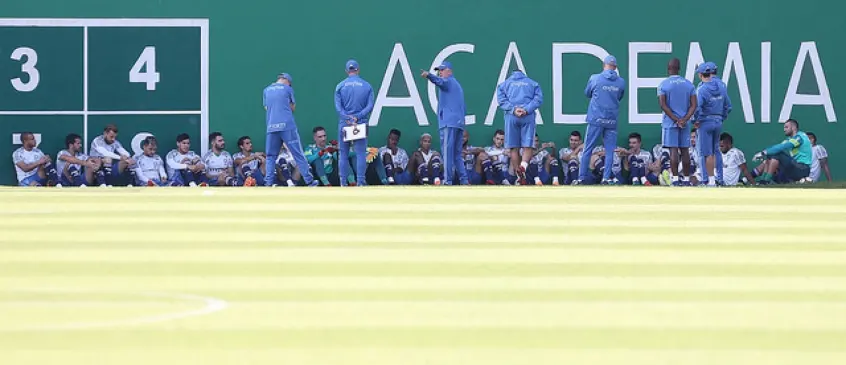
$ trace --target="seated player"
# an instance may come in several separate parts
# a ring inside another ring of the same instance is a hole
[[[13,156],[13,161],[16,170],[19,186],[53,186],[62,187],[58,183],[58,178],[55,166],[48,155],[46,155],[36,147],[36,142],[34,134],[30,132],[23,132],[20,137],[23,146],[14,151]]]
[[[234,165],[237,167],[236,172],[240,180],[244,182],[244,186],[264,186],[264,177],[261,171],[265,171],[265,163],[266,159],[263,152],[259,152],[253,153],[252,143],[249,136],[242,136],[237,141],[240,151],[232,156],[234,160]]]
[[[409,164],[409,171],[411,171],[413,180],[416,184],[427,185],[432,184],[437,185],[441,185],[442,173],[442,162],[440,153],[431,149],[432,136],[428,133],[424,133],[420,138],[419,145],[419,149],[412,154]]]
[[[142,153],[134,157],[135,163],[133,167],[135,170],[136,184],[140,186],[170,186],[172,181],[168,180],[165,168],[165,164],[161,157],[156,154],[157,150],[157,141],[155,137],[149,136],[141,142]]]
[[[604,159],[606,151],[603,146],[596,146],[593,150],[590,161],[590,169],[592,172],[592,176],[589,176],[589,181],[583,182],[589,185],[599,182],[605,185],[618,185],[623,178],[622,175],[622,160],[615,148],[612,169],[612,178],[608,181],[603,182],[604,170],[606,168]]]
[[[135,172],[127,167],[134,166],[135,162],[128,151],[122,147],[121,143],[116,140],[118,129],[115,125],[109,124],[104,129],[103,134],[97,137],[92,141],[89,153],[90,157],[95,157],[101,159],[103,164],[103,168],[106,178],[106,183],[110,185],[117,185],[123,182],[124,172],[129,171],[133,176]],[[134,181],[136,177],[132,176],[130,181]]]
[[[391,129],[388,135],[387,144],[379,149],[378,153],[381,157],[386,173],[388,184],[407,185],[411,184],[412,180],[412,175],[407,169],[409,162],[409,156],[405,150],[398,146],[401,135],[400,131],[396,129]]]
[[[764,184],[769,184],[773,182],[773,177],[778,169],[784,175],[787,182],[809,182],[810,168],[812,161],[812,148],[811,143],[807,135],[803,132],[799,130],[799,122],[793,119],[788,119],[784,124],[784,133],[787,138],[782,142],[772,146],[762,151],[755,155],[755,160],[767,160],[766,170],[759,179],[759,183]]]
[[[305,156],[314,173],[314,175],[319,181],[322,186],[340,185],[339,177],[337,175],[336,168],[338,156],[337,149],[337,141],[333,144],[327,144],[327,135],[324,127],[318,126],[313,129],[313,135],[314,143],[306,147],[304,151]],[[356,181],[355,175],[351,174],[347,179],[346,184],[354,186]]]
[[[690,175],[689,180],[681,183],[682,186],[697,186],[701,178],[701,168],[698,163],[699,159],[699,153],[696,147],[696,141],[697,137],[696,134],[696,130],[692,130],[690,136],[691,140],[690,155],[690,170],[691,174]],[[680,171],[683,171],[683,166],[679,166]]]
[[[289,187],[297,186],[296,182],[301,181],[301,175],[297,167],[293,156],[288,149],[286,144],[283,141],[283,143],[276,161],[276,182],[284,184]],[[274,182],[273,187],[278,186]],[[305,185],[304,180],[301,185]]]
[[[464,160],[466,170],[468,175],[468,179],[471,185],[481,185],[483,181],[488,185],[495,185],[493,178],[492,164],[483,148],[471,146],[469,143],[470,133],[465,129],[463,133],[462,156]],[[454,180],[458,180],[457,176]]]
[[[209,141],[211,148],[202,157],[202,161],[205,167],[205,174],[210,185],[215,186],[238,186],[239,182],[237,176],[234,172],[234,161],[229,153],[225,149],[225,141],[223,135],[219,132],[214,132],[210,134]]]
[[[747,168],[745,156],[743,152],[733,146],[733,137],[728,133],[723,132],[720,136],[720,150],[722,154],[724,172],[723,177],[725,186],[735,186],[741,182],[753,182],[754,178]]]
[[[511,185],[515,178],[509,174],[509,160],[510,150],[505,148],[504,147],[505,134],[503,130],[496,130],[493,139],[493,145],[485,148],[485,152],[490,162],[493,174],[493,180],[503,185]]]
[[[171,150],[166,157],[166,171],[172,186],[182,186],[187,185],[192,187],[201,186],[207,186],[205,173],[204,175],[205,166],[202,162],[202,158],[194,152],[190,150],[191,143],[190,138],[187,134],[183,133],[176,136],[176,149]]]
[[[530,160],[526,174],[528,180],[533,181],[534,184],[540,186],[550,183],[555,186],[560,185],[560,166],[558,160],[555,156],[556,147],[554,142],[550,142],[540,143],[538,135],[535,133],[534,142],[534,154]]]
[[[367,155],[365,159],[366,163],[365,180],[365,184],[362,186],[371,185],[375,185],[379,184],[384,185],[389,185],[389,183],[385,166],[379,153],[379,149],[374,147],[367,147],[366,151]],[[351,145],[348,155],[348,160],[350,168],[349,176],[356,180],[357,180],[356,162],[356,156],[358,156]]]
[[[832,181],[828,163],[828,155],[827,151],[823,145],[817,143],[816,135],[812,132],[808,132],[806,133],[812,144],[812,151],[813,155],[811,169],[810,178],[812,182],[820,182],[821,172],[825,173],[828,182]]]
[[[624,158],[623,166],[625,170],[629,172],[629,177],[631,181],[632,185],[641,185],[650,186],[659,184],[659,178],[656,170],[660,170],[660,165],[653,163],[653,155],[646,150],[642,150],[642,136],[635,132],[628,135],[629,150],[618,148],[617,153]]]
[[[683,183],[674,184],[671,168],[670,150],[659,143],[652,147],[652,154],[653,160],[658,166],[658,176],[660,185],[669,186],[674,185],[679,186]]]
[[[101,169],[102,165],[101,161],[96,158],[90,158],[82,152],[82,137],[72,133],[66,136],[65,142],[66,148],[58,153],[57,158],[57,169],[61,185],[66,186],[72,186],[85,187],[93,182],[96,178],[98,185],[105,188],[105,175]]]
[[[569,140],[569,145],[559,150],[559,158],[562,164],[566,165],[564,173],[565,184],[568,185],[574,184],[578,179],[579,167],[580,160],[583,153],[584,146],[580,132],[575,130],[570,133]]]

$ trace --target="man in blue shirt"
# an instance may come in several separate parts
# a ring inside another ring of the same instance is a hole
[[[276,82],[266,87],[263,93],[263,103],[266,110],[266,155],[268,161],[276,161],[283,142],[287,145],[289,153],[291,153],[306,184],[310,186],[315,186],[319,184],[313,177],[309,170],[309,165],[305,157],[293,114],[296,108],[294,92],[291,86],[291,76],[286,73],[278,74]],[[275,164],[269,163],[264,165],[266,170],[265,179],[265,186],[274,186],[276,173]]]
[[[658,88],[659,103],[663,112],[662,129],[662,147],[670,149],[670,165],[672,173],[672,181],[673,185],[685,184],[684,179],[680,182],[678,169],[680,155],[683,167],[683,176],[689,179],[691,173],[689,156],[691,123],[689,123],[693,116],[696,109],[697,99],[694,85],[688,80],[680,76],[680,60],[674,57],[668,64],[668,78],[661,82]]]
[[[625,93],[625,81],[617,72],[617,62],[615,56],[609,55],[604,60],[602,73],[591,75],[585,90],[585,96],[590,99],[587,116],[587,128],[585,134],[585,152],[581,157],[579,169],[579,179],[573,184],[583,184],[591,181],[589,172],[591,152],[601,136],[605,150],[610,152],[605,155],[605,166],[613,166],[615,154],[610,151],[616,151],[617,129],[617,121],[619,113],[619,105]],[[602,184],[615,184],[611,178],[613,169],[607,168],[603,171]]]
[[[440,74],[436,76],[424,70],[421,75],[439,88],[438,124],[444,163],[445,185],[453,185],[456,171],[461,185],[470,185],[462,154],[463,131],[465,127],[465,120],[466,110],[463,90],[460,84],[453,76],[451,62],[445,61],[435,69]]]
[[[731,101],[727,93],[725,84],[717,79],[712,79],[712,74],[715,70],[712,63],[702,63],[697,69],[701,82],[697,90],[697,107],[694,117],[697,129],[697,144],[699,151],[700,163],[702,167],[702,182],[715,187],[718,182],[722,183],[723,172],[722,155],[719,151],[719,137],[722,132],[722,124],[727,118],[732,109]],[[715,176],[709,176],[709,172],[715,169]]]
[[[520,185],[526,185],[526,170],[534,154],[534,139],[536,132],[535,112],[541,105],[543,101],[543,95],[540,87],[537,82],[529,78],[520,70],[515,70],[510,77],[497,87],[497,98],[499,106],[505,113],[505,148],[510,149],[511,167],[517,173]]]
[[[342,81],[336,86],[334,100],[335,108],[339,118],[338,130],[339,152],[339,173],[341,186],[348,186],[345,176],[349,176],[350,163],[349,162],[350,144],[352,144],[355,152],[357,186],[362,186],[366,184],[365,174],[367,170],[367,139],[365,138],[345,143],[343,129],[346,126],[359,124],[359,128],[367,128],[368,117],[374,106],[374,95],[371,85],[359,76],[360,71],[358,62],[354,60],[348,60],[345,67],[348,77]]]

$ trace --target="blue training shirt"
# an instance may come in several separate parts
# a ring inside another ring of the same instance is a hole
[[[357,75],[351,75],[336,86],[335,93],[335,108],[339,118],[339,124],[344,125],[349,114],[357,118],[359,124],[366,123],[374,107],[375,101],[372,88],[370,84]]]
[[[280,83],[273,83],[265,88],[263,94],[263,102],[266,109],[266,119],[267,133],[283,131],[291,131],[296,129],[296,126],[291,105],[296,103],[293,89],[291,86]]]
[[[658,96],[666,96],[666,101],[667,105],[674,114],[676,118],[683,118],[687,113],[691,104],[691,97],[696,95],[696,89],[692,82],[678,75],[673,75],[661,82],[658,88]],[[662,123],[662,128],[667,128],[678,127],[671,118],[664,113]]]

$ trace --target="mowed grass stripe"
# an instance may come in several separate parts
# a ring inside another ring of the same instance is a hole
[[[339,289],[325,290],[306,289],[300,290],[243,290],[235,288],[229,289],[186,289],[182,292],[197,293],[229,301],[235,305],[247,304],[254,302],[398,302],[398,306],[410,302],[479,302],[483,303],[534,302],[613,302],[617,303],[634,302],[691,303],[757,303],[764,306],[773,303],[846,303],[846,291],[672,291],[642,290],[638,291],[608,290],[508,290],[487,290],[483,289],[459,290],[417,290],[399,289],[389,290]],[[74,306],[78,303],[97,305],[106,308],[110,306],[126,306],[142,303],[159,303],[163,298],[141,297],[118,293],[99,292],[74,294],[34,293],[8,291],[0,294],[0,308],[9,305],[46,305],[59,307]]]
[[[642,230],[647,229],[667,228],[675,230],[701,228],[704,222],[696,220],[637,219],[608,216],[590,219],[574,218],[512,218],[508,219],[479,216],[465,217],[461,219],[436,217],[414,217],[412,213],[410,217],[370,217],[366,218],[292,217],[279,218],[260,216],[236,217],[221,217],[193,216],[181,217],[177,220],[172,217],[159,215],[142,217],[134,216],[125,216],[89,215],[85,216],[63,215],[59,217],[51,217],[49,225],[51,229],[72,231],[88,224],[93,220],[103,220],[115,225],[144,225],[166,230],[184,230],[186,226],[216,225],[227,226],[236,226],[242,229],[259,228],[267,228],[280,230],[301,227],[336,227],[340,229],[347,227],[366,227],[371,230],[398,227],[410,227],[421,229],[439,228],[444,230],[471,229],[497,230],[503,228],[513,229],[514,225],[530,229],[542,228],[546,231],[584,230],[610,228]],[[768,232],[775,228],[784,229],[802,229],[815,230],[814,234],[825,234],[835,232],[846,232],[846,225],[842,225],[842,220],[830,220],[792,221],[786,222],[758,219],[721,219],[707,222],[709,229],[721,229],[745,231],[750,230]],[[28,217],[23,218],[11,218],[0,221],[0,228],[8,229],[44,228],[43,219]]]
[[[208,277],[186,273],[170,276],[165,280],[147,277],[143,273],[137,276],[76,276],[0,277],[0,287],[12,295],[31,293],[42,294],[56,292],[67,296],[67,291],[93,295],[99,292],[115,293],[115,295],[134,295],[131,288],[142,288],[147,291],[201,293],[224,290],[229,291],[310,291],[455,291],[461,292],[492,291],[590,291],[635,293],[652,291],[698,293],[721,292],[750,293],[757,292],[834,293],[846,291],[846,277],[753,277],[710,276],[696,277],[628,277],[618,276],[546,277],[506,277],[496,276],[471,278],[465,277],[346,277],[342,272],[335,276],[305,277],[243,276],[220,276]]]
[[[164,277],[184,275],[194,275],[212,277],[240,275],[250,276],[301,277],[369,277],[374,276],[391,277],[573,277],[608,276],[643,277],[696,277],[705,276],[728,277],[846,277],[846,265],[768,264],[636,264],[582,263],[454,263],[417,263],[371,262],[354,263],[342,262],[294,263],[274,263],[258,262],[244,263],[146,262],[115,263],[96,261],[57,262],[46,261],[29,263],[6,263],[0,266],[0,277],[74,276],[133,276]]]
[[[144,249],[125,250],[93,249],[76,250],[64,249],[7,252],[0,256],[0,263],[77,262],[135,263],[142,262],[168,263],[172,262],[213,263],[311,263],[334,262],[340,263],[383,262],[472,264],[481,263],[508,263],[531,264],[561,263],[664,264],[735,264],[830,265],[841,264],[846,266],[846,251],[836,252],[734,252],[654,250],[626,251],[595,249],[572,249],[568,250],[546,249],[455,249],[445,252],[434,250],[406,250],[349,248],[345,249],[277,249],[255,250],[186,250],[176,249],[166,250]]]
[[[730,350],[715,351],[703,350],[635,350],[613,349],[492,349],[430,348],[426,349],[404,348],[335,348],[319,351],[312,349],[271,349],[230,351],[219,348],[196,351],[181,349],[168,349],[140,354],[136,351],[125,349],[121,350],[103,349],[88,353],[79,353],[63,351],[46,352],[29,350],[8,350],[5,355],[15,364],[61,365],[74,364],[115,364],[126,365],[181,364],[223,365],[240,364],[335,364],[354,365],[358,364],[447,365],[466,365],[485,364],[508,365],[560,365],[565,358],[568,364],[612,365],[655,365],[657,360],[661,364],[705,365],[726,364],[806,365],[811,364],[846,364],[846,354],[833,351],[825,352]]]
[[[230,350],[303,349],[318,351],[340,348],[370,348],[375,351],[392,348],[441,349],[559,349],[692,350],[830,351],[846,351],[846,331],[806,330],[792,330],[786,331],[715,329],[585,328],[534,328],[505,326],[485,328],[396,328],[386,327],[283,329],[264,329],[176,331],[171,328],[153,330],[77,332],[71,337],[65,332],[46,332],[38,333],[18,332],[0,333],[0,347],[3,351],[32,349],[42,351],[54,350],[97,351],[104,348],[112,350],[144,348],[146,352],[190,348],[199,350],[225,348]]]
[[[54,250],[88,250],[107,249],[118,255],[123,251],[140,249],[175,250],[217,250],[240,251],[251,250],[255,251],[289,249],[377,249],[403,251],[408,250],[423,250],[440,251],[447,256],[451,250],[479,249],[495,249],[528,250],[540,249],[571,250],[599,249],[620,251],[671,250],[679,252],[703,251],[710,252],[739,252],[746,251],[769,252],[835,252],[846,251],[846,242],[777,242],[773,243],[757,241],[753,242],[738,242],[730,241],[714,242],[670,243],[630,242],[618,237],[613,239],[600,238],[594,239],[540,242],[405,242],[371,242],[353,241],[295,240],[256,242],[217,240],[212,237],[192,241],[186,240],[175,241],[167,240],[149,241],[140,239],[115,245],[114,243],[79,239],[71,241],[42,237],[35,237],[24,241],[5,241],[0,237],[0,256],[12,251],[23,251],[34,252]]]
[[[711,233],[688,236],[681,240],[677,235],[663,233],[654,229],[636,230],[616,230],[608,229],[580,231],[576,229],[560,233],[519,232],[512,228],[498,233],[481,232],[471,229],[463,229],[445,233],[442,229],[428,230],[411,230],[406,227],[389,227],[377,230],[370,227],[324,227],[324,231],[280,230],[276,231],[268,230],[241,231],[235,227],[193,227],[189,229],[176,229],[166,230],[151,226],[132,233],[119,230],[93,230],[89,227],[79,227],[73,230],[58,231],[44,230],[41,237],[31,229],[5,229],[0,237],[0,244],[29,242],[36,248],[35,242],[50,239],[70,244],[78,243],[111,242],[114,246],[156,242],[228,242],[236,248],[239,243],[270,242],[289,243],[295,242],[301,244],[320,240],[331,241],[335,244],[358,244],[390,243],[397,246],[405,244],[482,244],[509,244],[518,249],[521,244],[567,242],[581,243],[602,242],[628,242],[634,244],[667,244],[676,243],[681,247],[687,244],[699,245],[714,242],[735,242],[739,233]],[[815,236],[799,232],[781,234],[766,230],[756,235],[747,234],[742,240],[747,244],[799,244],[810,239],[817,243],[844,244],[844,238],[836,235]]]
[[[719,218],[721,212],[728,210],[751,215],[769,214],[781,207],[782,203],[760,204],[750,204],[746,202],[738,202],[732,206],[718,205],[713,202],[703,202],[699,205],[688,202],[674,204],[670,201],[664,204],[648,201],[627,204],[607,198],[598,198],[593,202],[577,203],[565,201],[558,203],[551,201],[535,203],[512,201],[489,202],[476,200],[410,203],[395,200],[381,204],[368,200],[364,194],[360,200],[349,200],[322,202],[306,199],[285,201],[227,202],[216,200],[210,197],[201,201],[186,200],[179,202],[171,199],[166,202],[157,202],[146,199],[135,202],[111,200],[94,204],[84,201],[58,202],[52,201],[37,205],[18,205],[8,211],[23,212],[29,209],[45,211],[45,204],[50,204],[48,211],[53,213],[88,214],[125,214],[129,211],[141,213],[170,212],[176,215],[189,214],[209,214],[213,212],[222,212],[235,215],[250,214],[260,214],[286,209],[306,215],[324,215],[329,211],[328,206],[336,213],[359,213],[372,211],[376,214],[406,214],[410,212],[445,212],[473,214],[487,214],[492,211],[513,212],[553,213],[557,214],[591,212],[613,214],[614,210],[624,216],[631,214],[676,214],[680,211],[694,213],[703,220]],[[793,213],[836,215],[846,214],[846,204],[835,204],[801,205],[790,207]]]

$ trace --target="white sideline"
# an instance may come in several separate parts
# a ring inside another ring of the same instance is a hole
[[[130,292],[124,294],[146,297],[173,299],[192,301],[201,301],[205,305],[201,308],[185,311],[133,318],[115,320],[104,322],[83,322],[52,325],[43,325],[13,328],[0,328],[0,332],[45,331],[87,330],[145,325],[193,317],[208,315],[228,308],[229,304],[225,300],[191,294],[158,292]],[[33,289],[29,290],[19,290],[28,292],[73,293],[83,293],[87,291]]]

